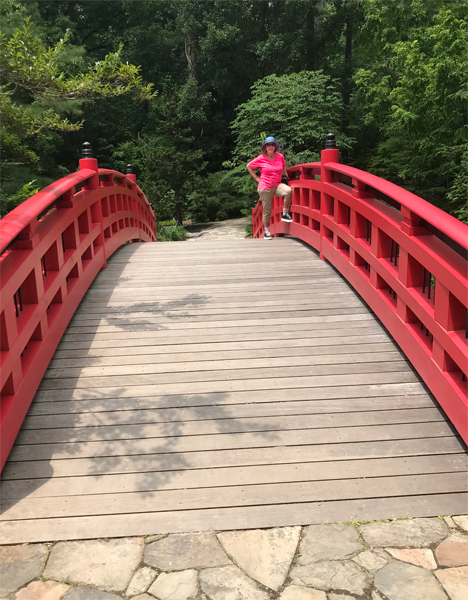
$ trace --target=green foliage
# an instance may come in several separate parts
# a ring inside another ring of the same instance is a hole
[[[9,212],[15,208],[25,200],[39,191],[39,187],[34,187],[35,180],[29,182],[24,185],[17,191],[11,195],[7,195],[2,198],[1,209],[1,216]]]
[[[174,218],[180,225],[187,211],[188,195],[196,189],[204,167],[203,151],[197,148],[196,140],[190,127],[192,119],[198,119],[191,110],[192,106],[186,96],[196,95],[192,81],[186,86],[177,86],[170,79],[166,79],[162,87],[161,94],[150,103],[147,130],[134,140],[121,144],[114,154],[123,169],[124,164],[131,163],[139,175],[139,182],[153,206],[159,219]]]
[[[158,222],[157,227],[157,242],[178,241],[184,241],[188,236],[186,229],[182,226],[169,226],[163,227]]]
[[[230,169],[230,176],[233,186],[246,197],[249,205],[257,187],[253,179],[246,173],[246,163],[260,153],[260,148],[266,135],[274,135],[281,147],[287,166],[319,160],[326,136],[331,131],[336,133],[338,146],[343,149],[351,147],[353,141],[338,130],[343,108],[342,99],[338,89],[338,83],[321,71],[304,71],[282,76],[271,75],[260,80],[252,86],[252,94],[249,100],[238,107],[236,117],[232,124],[235,140],[233,160],[224,162],[224,166]]]
[[[178,220],[191,216],[196,220],[213,220],[236,216],[250,205],[257,187],[245,170],[245,162],[257,155],[265,134],[277,136],[288,164],[318,159],[327,132],[336,133],[343,161],[380,175],[449,210],[462,220],[467,218],[466,81],[467,66],[466,35],[466,0],[235,0],[82,0],[1,0],[0,13],[3,36],[0,43],[4,87],[0,93],[2,116],[2,197],[11,196],[33,179],[42,186],[75,169],[82,141],[90,141],[101,167],[125,169],[126,163],[133,163],[139,182],[161,218]],[[153,99],[147,82],[164,93]]]
[[[245,195],[239,192],[233,184],[232,179],[224,172],[218,172],[213,174],[209,174],[206,178],[200,180],[198,186],[192,193],[188,195],[188,210],[193,222],[208,222],[224,220],[241,216],[242,210],[245,206]]]
[[[72,122],[62,113],[76,111],[78,104],[92,100],[131,93],[141,99],[152,98],[151,85],[143,85],[138,67],[124,63],[121,58],[122,47],[116,52],[108,54],[102,61],[98,61],[84,72],[74,75],[63,71],[63,57],[69,46],[70,32],[66,32],[61,40],[52,47],[46,48],[34,30],[32,19],[28,16],[22,26],[12,30],[9,36],[2,32],[0,36],[0,67],[2,71],[2,85],[0,91],[0,108],[2,116],[2,166],[3,176],[11,180],[14,174],[8,168],[15,164],[22,164],[39,169],[39,158],[33,148],[33,140],[40,136],[46,137],[50,130],[70,132],[81,128],[82,122]],[[18,7],[16,2],[10,2],[8,6],[12,10]],[[6,205],[12,204],[3,199]]]
[[[339,132],[339,125],[342,109],[342,100],[338,90],[338,82],[332,79],[321,71],[304,71],[279,77],[274,74],[264,78],[252,85],[252,95],[250,100],[238,107],[237,116],[232,125],[236,140],[234,153],[237,161],[245,161],[257,156],[265,135],[274,135],[282,148],[282,152],[288,165],[318,160],[327,133],[331,131],[336,132],[338,146],[350,149],[352,140]]]
[[[375,173],[421,195],[426,199],[445,209],[451,208],[457,216],[466,211],[466,193],[468,186],[466,159],[468,144],[466,73],[468,68],[467,51],[468,5],[464,2],[435,1],[430,3],[414,0],[407,2],[396,1],[387,6],[371,0],[361,0],[366,12],[366,20],[362,35],[366,40],[368,67],[359,69],[355,77],[358,88],[354,104],[362,106],[361,117],[376,134],[378,140],[373,154],[368,157],[366,166]]]

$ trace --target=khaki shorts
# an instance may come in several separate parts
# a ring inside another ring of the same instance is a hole
[[[258,189],[259,198],[262,202],[263,210],[263,225],[269,228],[274,196],[284,197],[284,207],[289,208],[292,196],[292,188],[285,184],[281,183],[275,188],[269,189]]]

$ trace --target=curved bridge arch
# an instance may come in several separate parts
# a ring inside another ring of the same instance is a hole
[[[339,163],[339,150],[329,147],[321,153],[321,162],[298,165],[288,170],[293,194],[291,210],[293,223],[281,222],[282,199],[275,197],[272,213],[271,232],[276,235],[291,234],[312,246],[342,274],[368,304],[413,364],[464,440],[468,442],[468,397],[467,393],[468,353],[467,339],[468,335],[467,307],[468,297],[468,227],[448,214],[404,189],[373,175]],[[262,208],[260,201],[253,210],[253,237],[263,237]]]
[[[1,367],[0,446],[1,470],[5,462],[43,375],[66,328],[81,300],[99,271],[106,266],[108,257],[125,243],[135,241],[156,241],[155,214],[141,189],[137,186],[135,175],[99,168],[96,159],[87,157],[80,160],[80,170],[50,185],[30,198],[2,219],[0,238],[1,294],[0,298],[2,359]]]

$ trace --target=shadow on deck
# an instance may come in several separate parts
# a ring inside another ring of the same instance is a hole
[[[33,402],[2,475],[2,520],[0,526],[3,543],[11,543],[127,536],[166,532],[241,529],[369,519],[465,514],[467,501],[467,458],[465,446],[392,339],[348,284],[312,250],[292,239],[277,239],[270,243],[259,240],[129,245],[117,251],[89,290],[61,342]]]

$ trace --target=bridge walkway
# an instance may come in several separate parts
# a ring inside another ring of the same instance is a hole
[[[117,251],[91,287],[57,349],[3,471],[1,532],[2,543],[11,543],[127,536],[184,531],[224,530],[384,518],[466,514],[467,456],[462,442],[407,360],[368,308],[340,276],[311,249],[294,239],[278,238],[273,241],[241,240],[161,244],[131,244]]]

